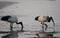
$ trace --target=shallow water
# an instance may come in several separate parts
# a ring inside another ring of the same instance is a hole
[[[4,28],[2,24],[1,29],[0,29],[0,38],[40,38],[40,36],[38,36],[40,34],[41,30],[37,26],[36,28],[33,28],[31,24],[31,28],[30,29],[27,29],[27,28],[30,28],[26,26],[25,26],[24,31],[21,32],[20,29],[21,27],[16,27],[15,25],[13,28],[14,31],[10,32],[10,28],[9,27],[7,27],[7,25]],[[54,38],[57,38],[60,37],[59,35],[60,35],[60,31],[59,31],[60,29],[59,28],[60,23],[57,23],[57,26],[56,26],[56,34],[54,33],[54,36],[53,36]],[[52,32],[52,29],[48,29],[48,31],[50,30]],[[50,38],[50,37],[47,37],[47,38]],[[37,29],[36,28],[37,28]],[[47,32],[48,33],[48,32]],[[42,37],[41,37],[42,38]],[[52,38],[52,37],[51,37]]]

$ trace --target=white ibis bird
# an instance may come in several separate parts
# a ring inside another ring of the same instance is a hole
[[[7,16],[2,16],[1,19],[1,21],[5,21],[10,23],[10,29],[12,32],[13,28],[13,23],[20,24],[21,24],[22,28],[21,29],[22,32],[23,28],[23,23],[22,22],[18,22],[18,18],[16,16],[6,15]]]
[[[39,22],[41,22],[42,26],[42,30],[44,31],[44,26],[43,25],[47,26],[46,27],[45,29],[46,31],[48,27],[46,23],[44,22],[51,22],[51,20],[52,20],[54,28],[54,32],[55,30],[55,24],[53,18],[48,16],[39,16],[35,17],[35,20]]]

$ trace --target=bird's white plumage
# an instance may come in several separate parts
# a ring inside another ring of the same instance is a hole
[[[7,20],[13,23],[16,23],[18,20],[19,19],[15,16],[12,16]]]
[[[23,23],[22,22],[18,22],[18,18],[15,16],[8,15],[4,16],[1,17],[0,15],[1,18],[1,22],[2,21],[10,22],[10,30],[13,31],[13,23],[20,24],[21,24],[22,28],[21,29],[22,32],[23,28]]]

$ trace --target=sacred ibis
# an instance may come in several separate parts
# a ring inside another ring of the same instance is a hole
[[[48,27],[46,23],[44,22],[51,22],[51,20],[52,20],[54,28],[54,32],[55,30],[55,24],[53,18],[54,17],[48,16],[39,16],[35,17],[35,20],[41,23],[42,25],[42,29],[44,32],[44,26],[43,25],[47,26],[46,27],[45,29],[46,31]]]
[[[7,16],[2,16],[1,19],[1,21],[5,21],[10,23],[10,29],[12,32],[13,28],[13,23],[20,24],[21,24],[22,28],[21,29],[22,32],[23,28],[23,23],[22,22],[18,22],[18,18],[16,16],[6,15]]]

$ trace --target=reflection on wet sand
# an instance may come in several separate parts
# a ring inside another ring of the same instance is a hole
[[[37,37],[33,37],[34,38],[60,38],[58,37],[54,37],[54,34],[60,33],[56,31],[57,32],[41,32],[36,34]],[[32,38],[32,37],[28,37],[31,38]]]
[[[37,32],[33,31],[27,31],[25,30],[21,32],[20,30],[16,31],[10,31],[6,33],[5,32],[1,33],[0,34],[4,34],[5,33],[7,35],[2,35],[1,38],[23,38],[26,36],[26,38],[57,38],[59,37],[55,37],[54,34],[58,34],[59,32],[58,31],[54,32],[47,32],[35,31]],[[20,37],[18,37],[19,35]],[[21,37],[21,36],[22,36],[23,37]]]
[[[4,36],[1,37],[3,38],[18,38],[18,32],[16,31],[12,31],[12,32]]]

